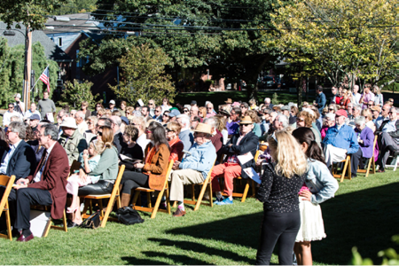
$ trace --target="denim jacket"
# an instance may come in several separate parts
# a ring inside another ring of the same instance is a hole
[[[315,204],[319,204],[333,197],[335,193],[339,187],[337,180],[332,176],[329,170],[325,164],[319,161],[311,159],[308,159],[308,170],[305,179],[305,183],[312,193],[311,202]]]
[[[189,152],[183,159],[179,165],[179,169],[192,169],[198,171],[202,173],[204,179],[206,179],[208,173],[214,165],[216,158],[216,150],[211,141],[209,141],[199,146],[196,142],[190,149]]]

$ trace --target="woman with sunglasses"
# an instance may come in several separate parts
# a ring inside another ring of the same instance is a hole
[[[96,125],[98,121],[98,118],[95,116],[89,116],[86,121],[86,122],[88,126],[88,129],[85,133],[84,131],[84,136],[88,144],[96,138],[97,138],[96,132],[97,134]]]
[[[319,130],[313,125],[316,119],[315,112],[314,114],[313,110],[304,110],[299,113],[297,117],[297,124],[296,122],[297,128],[302,127],[306,127],[311,129],[316,137],[315,136],[316,142],[321,148],[321,134]]]
[[[166,126],[170,119],[169,115],[170,111],[166,110],[168,111],[164,111],[162,117],[162,122],[161,122],[163,126]]]
[[[129,206],[131,195],[131,190],[138,187],[150,188],[156,190],[161,190],[165,182],[167,169],[170,155],[170,148],[165,134],[165,130],[162,126],[155,122],[152,122],[146,131],[147,140],[148,139],[152,141],[147,145],[144,163],[140,162],[135,162],[133,165],[136,171],[125,171],[121,181],[121,201],[122,207]]]
[[[182,160],[184,147],[183,142],[179,139],[179,135],[182,127],[181,126],[178,122],[174,121],[167,123],[166,130],[166,137],[168,141],[170,148],[170,156],[169,160],[180,161]]]

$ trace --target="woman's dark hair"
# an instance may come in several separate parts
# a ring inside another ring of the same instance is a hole
[[[304,127],[300,127],[293,131],[292,135],[296,138],[299,143],[300,144],[305,143],[309,146],[306,152],[306,156],[311,159],[317,160],[325,164],[325,161],[323,152],[320,147],[315,140],[315,137],[313,132],[310,128]]]
[[[166,133],[164,127],[161,125],[157,123],[155,124],[150,124],[147,130],[152,132],[154,146],[158,147],[162,144],[166,144],[169,149],[169,145],[166,137]]]
[[[9,146],[7,142],[6,141],[6,136],[5,132],[1,126],[0,129],[0,148],[4,149],[8,151],[9,150]]]
[[[35,131],[37,130],[33,130],[31,126],[27,126],[26,129],[26,134],[25,141],[32,141],[36,139],[35,136]]]

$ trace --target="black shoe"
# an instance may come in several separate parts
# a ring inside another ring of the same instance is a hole
[[[78,227],[82,224],[79,224],[75,223],[71,221],[67,223],[67,228],[71,228]]]

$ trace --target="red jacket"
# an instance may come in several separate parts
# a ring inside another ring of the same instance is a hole
[[[56,142],[52,150],[46,163],[42,174],[41,181],[34,183],[30,183],[27,187],[40,189],[49,191],[53,202],[51,208],[51,215],[53,219],[58,219],[62,218],[66,203],[67,192],[66,191],[67,178],[69,174],[69,163],[67,155],[63,147],[57,142]],[[45,158],[45,153],[44,153],[33,175],[28,176],[27,178],[31,182],[36,175],[39,170],[41,163]]]

